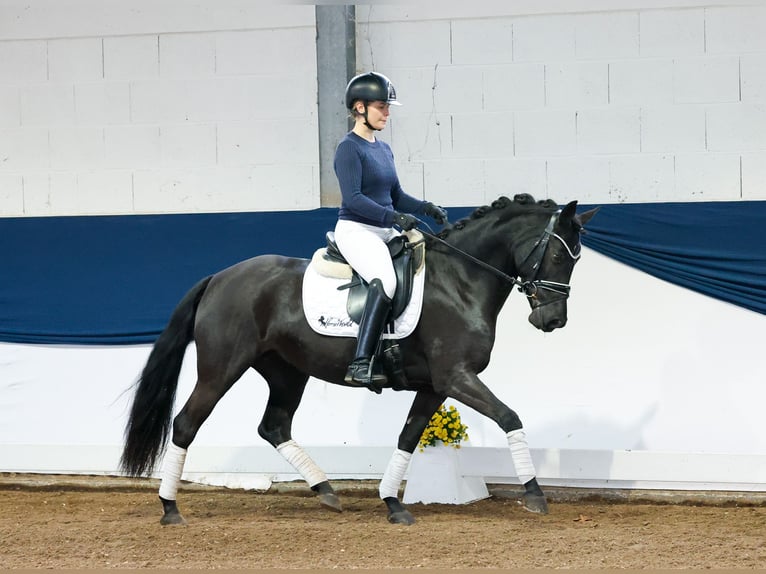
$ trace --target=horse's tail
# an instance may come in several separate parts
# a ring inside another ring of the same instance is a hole
[[[128,476],[140,476],[151,473],[158,457],[166,445],[171,425],[171,420],[180,371],[187,346],[193,340],[194,324],[198,305],[211,279],[207,277],[195,285],[183,298],[174,310],[166,327],[155,343],[139,379],[125,431],[125,442],[119,466]]]

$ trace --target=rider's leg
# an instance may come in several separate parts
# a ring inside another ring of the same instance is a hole
[[[360,325],[355,358],[349,367],[345,379],[348,384],[367,385],[372,390],[379,392],[375,385],[386,383],[386,377],[374,366],[373,356],[391,309],[391,300],[396,290],[396,279],[388,248],[385,242],[398,233],[395,229],[380,228],[349,221],[339,220],[335,229],[335,237],[339,248],[347,260],[356,271],[370,286]]]
[[[387,380],[384,374],[373,371],[372,359],[391,310],[391,300],[385,293],[379,279],[373,279],[369,286],[366,303],[360,322],[355,358],[348,368],[345,378],[345,382],[366,385],[384,384]]]

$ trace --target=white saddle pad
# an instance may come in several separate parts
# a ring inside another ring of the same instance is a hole
[[[311,328],[319,334],[342,337],[357,337],[359,326],[351,320],[346,309],[348,289],[338,290],[337,288],[348,283],[350,279],[342,279],[327,277],[319,274],[311,262],[304,275],[302,293],[304,314]],[[382,338],[399,339],[409,336],[417,325],[422,307],[424,280],[426,271],[425,266],[414,278],[411,300],[401,315],[394,321],[394,333],[384,333]]]

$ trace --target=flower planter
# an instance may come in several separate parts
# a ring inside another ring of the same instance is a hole
[[[490,497],[483,477],[473,476],[465,476],[461,468],[460,460],[461,450],[441,444],[426,447],[423,451],[416,450],[411,460],[403,497],[404,504],[419,502],[423,503],[464,504]]]

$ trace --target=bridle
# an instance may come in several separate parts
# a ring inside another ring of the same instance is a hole
[[[519,268],[519,276],[527,278],[523,280],[511,276],[462,250],[452,245],[435,235],[419,229],[421,233],[433,239],[498,277],[517,287],[519,292],[524,293],[528,299],[533,300],[537,303],[536,308],[563,299],[567,299],[571,288],[569,284],[538,279],[536,278],[551,238],[555,238],[561,242],[572,260],[577,261],[581,255],[581,251],[576,247],[574,252],[564,240],[564,239],[553,231],[562,210],[558,210],[552,214],[545,229],[523,261]],[[557,293],[561,296],[541,304],[537,298],[538,290],[545,290]]]

